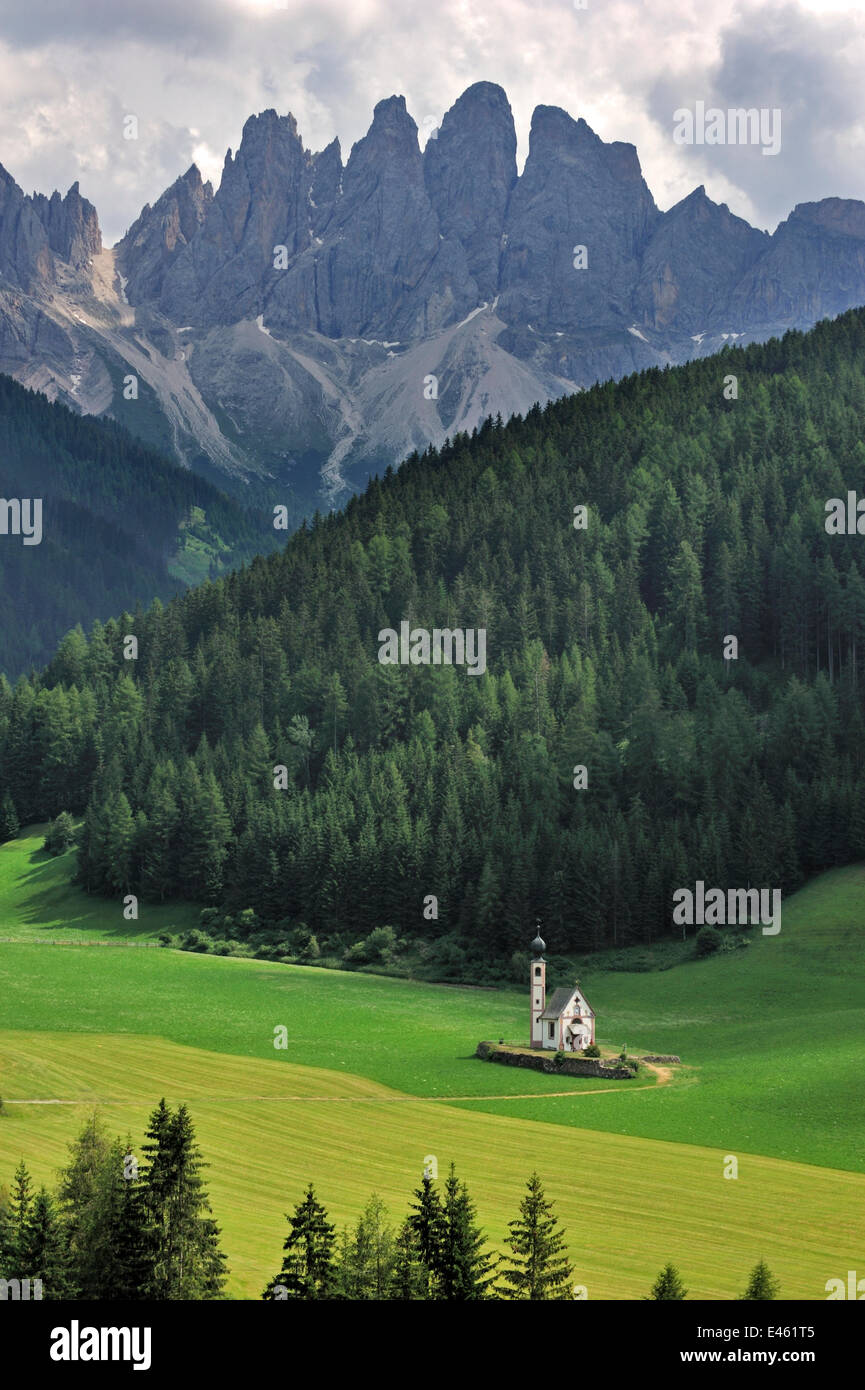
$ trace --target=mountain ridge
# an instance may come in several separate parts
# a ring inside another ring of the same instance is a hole
[[[632,143],[602,140],[581,117],[542,103],[533,114],[528,157],[518,173],[514,120],[503,88],[480,81],[461,94],[421,151],[416,123],[398,94],[377,102],[369,130],[344,157],[337,138],[318,153],[305,149],[295,118],[271,108],[248,118],[215,191],[194,165],[143,211],[114,248],[103,249],[95,210],[74,185],[64,197],[26,196],[0,167],[0,369],[86,413],[111,414],[143,438],[237,493],[287,502],[294,517],[343,500],[371,474],[500,412],[505,417],[604,380],[713,353],[727,341],[762,341],[865,303],[865,202],[834,197],[797,205],[772,234],[754,228],[697,188],[666,211],[658,210]],[[139,400],[127,402],[120,387],[133,374]]]

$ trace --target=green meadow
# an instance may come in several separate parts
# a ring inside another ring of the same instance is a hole
[[[0,849],[0,1183],[23,1154],[38,1179],[50,1181],[89,1108],[99,1104],[112,1128],[138,1142],[149,1111],[160,1096],[189,1102],[210,1170],[208,1181],[232,1271],[231,1296],[256,1296],[279,1257],[284,1212],[312,1177],[337,1221],[351,1221],[373,1189],[401,1216],[427,1153],[457,1164],[470,1185],[491,1241],[501,1243],[528,1173],[537,1166],[570,1232],[578,1278],[595,1298],[639,1298],[666,1258],[677,1260],[693,1297],[735,1298],[756,1258],[766,1257],[789,1297],[822,1298],[826,1281],[865,1259],[865,933],[862,922],[865,869],[855,866],[824,875],[786,903],[778,937],[753,936],[748,948],[648,974],[581,970],[582,984],[596,1012],[600,1043],[680,1055],[684,1066],[618,1083],[544,1075],[479,1061],[472,1054],[480,1038],[521,1040],[527,1031],[527,993],[453,987],[128,945],[196,923],[195,908],[143,908],[140,923],[125,923],[117,905],[90,898],[70,886],[71,856],[48,860],[34,831]],[[724,1156],[738,1157],[739,1179],[723,1179]],[[273,1046],[279,1028],[286,1030],[286,1048]]]

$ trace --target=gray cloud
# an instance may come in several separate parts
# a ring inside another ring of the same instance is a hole
[[[66,0],[0,0],[0,160],[26,190],[66,189],[76,178],[97,207],[109,243],[193,160],[217,182],[227,147],[236,148],[246,116],[269,106],[294,113],[307,146],[318,150],[338,134],[345,152],[368,129],[373,107],[380,98],[401,92],[417,122],[437,120],[469,83],[486,78],[504,86],[515,112],[521,159],[526,155],[531,111],[539,103],[560,105],[587,120],[602,137],[636,143],[648,183],[664,208],[702,182],[710,195],[761,226],[773,227],[797,202],[830,195],[865,196],[859,92],[865,49],[865,22],[855,6],[816,0],[777,5],[751,0],[717,14],[702,0],[679,0],[662,7],[635,0],[590,0],[583,11],[567,0],[444,0],[395,4],[390,0],[165,0]],[[779,106],[782,110],[782,152],[773,159],[747,147],[677,147],[672,140],[672,112],[697,100],[720,106]],[[140,140],[123,141],[123,116],[132,112],[140,119]]]
[[[798,203],[831,195],[865,198],[862,158],[865,136],[861,108],[861,76],[865,63],[865,28],[859,15],[814,14],[792,4],[762,7],[750,13],[746,25],[739,17],[721,30],[718,59],[715,65],[684,80],[663,76],[649,98],[653,117],[672,139],[673,111],[680,106],[692,109],[697,100],[720,110],[757,107],[780,111],[781,150],[776,156],[763,156],[759,147],[746,145],[688,146],[678,148],[682,162],[691,172],[691,182],[726,183],[734,212],[750,206],[761,225],[773,225]]]

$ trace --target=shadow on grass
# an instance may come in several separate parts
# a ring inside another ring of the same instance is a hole
[[[197,910],[192,904],[178,907],[149,904],[141,905],[145,920],[137,922],[124,919],[119,901],[89,895],[71,881],[76,870],[76,852],[73,848],[55,857],[39,846],[26,856],[26,866],[18,879],[22,899],[14,912],[19,922],[49,939],[55,934],[62,938],[69,932],[71,940],[89,935],[105,940],[148,940],[164,930],[180,930],[197,924]],[[0,917],[0,936],[8,934]]]

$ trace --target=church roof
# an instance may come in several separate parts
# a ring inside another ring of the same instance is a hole
[[[544,1010],[540,1017],[544,1020],[555,1020],[560,1017],[578,991],[576,986],[557,988],[548,999]],[[593,1016],[593,1012],[585,1000],[585,1016]]]
[[[560,987],[553,992],[552,996],[548,999],[541,1018],[553,1020],[559,1018],[576,992],[573,987]]]

